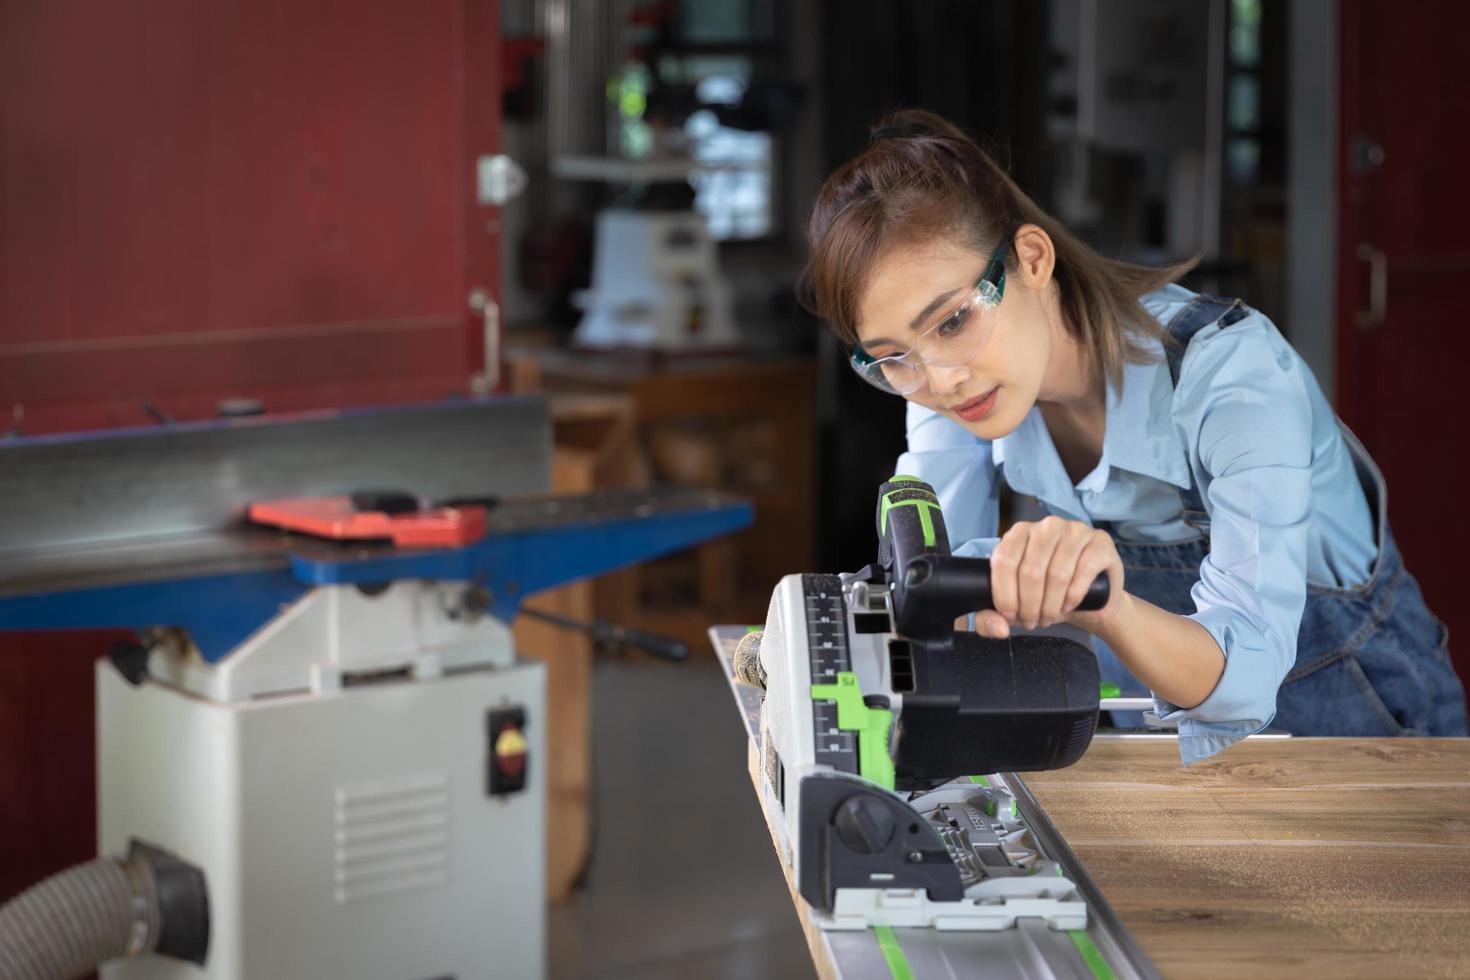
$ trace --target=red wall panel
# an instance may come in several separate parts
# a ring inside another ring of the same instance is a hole
[[[64,634],[0,633],[0,852],[0,902],[51,873],[96,854],[95,807],[95,737],[92,683],[94,658],[105,651],[116,633],[80,632]]]
[[[272,393],[294,403],[327,404],[326,390],[355,402],[376,401],[381,390],[398,397],[432,397],[464,386],[477,343],[464,310],[469,281],[498,291],[495,233],[473,198],[473,158],[494,148],[500,123],[495,3],[460,0],[417,3],[293,2],[0,0],[0,406],[25,405],[28,431],[139,420],[143,400],[182,418],[227,396]]]

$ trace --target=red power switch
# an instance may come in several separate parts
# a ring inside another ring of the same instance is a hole
[[[487,791],[490,796],[504,795],[521,791],[525,788],[528,768],[529,743],[524,733],[526,721],[524,709],[518,707],[490,711],[487,717],[487,732],[489,744],[489,758],[487,778]]]

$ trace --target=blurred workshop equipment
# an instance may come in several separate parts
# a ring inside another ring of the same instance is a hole
[[[593,813],[590,803],[594,788],[592,737],[593,658],[598,646],[593,636],[526,613],[535,612],[589,622],[608,614],[595,603],[595,591],[600,584],[635,573],[626,570],[612,572],[596,580],[574,582],[527,598],[513,626],[517,651],[542,662],[546,668],[548,729],[546,733],[548,768],[547,837],[558,844],[547,853],[547,898],[554,902],[566,899],[581,880],[590,858]],[[548,398],[552,426],[551,489],[555,494],[584,494],[599,490],[633,488],[633,407],[626,395],[559,395]],[[514,374],[510,382],[516,391],[533,391],[531,387],[520,388]]]
[[[0,554],[0,629],[124,628],[137,632],[96,665],[99,847],[105,854],[126,852],[134,841],[163,851],[202,874],[209,912],[203,976],[439,976],[540,975],[544,969],[545,872],[548,771],[544,668],[516,655],[510,625],[524,596],[735,529],[749,523],[749,505],[708,491],[628,491],[548,497],[551,419],[543,398],[505,398],[13,440],[0,445],[0,503],[13,518]],[[134,946],[138,958],[103,966],[106,978],[202,975]],[[63,930],[78,917],[58,908],[50,927]],[[142,914],[123,891],[114,915]],[[412,493],[392,488],[412,478]]]
[[[746,78],[707,69],[690,71],[691,46],[682,36],[676,4],[654,4],[630,9],[622,32],[628,43],[622,62],[605,81],[607,134],[603,155],[563,153],[551,159],[551,175],[566,180],[603,183],[608,189],[596,219],[591,285],[572,299],[584,311],[572,343],[594,349],[632,348],[663,351],[728,350],[743,347],[731,285],[721,268],[717,238],[730,233],[724,220],[714,228],[698,189],[754,212],[769,195],[763,183],[771,166],[769,136],[790,126],[804,97],[800,86],[761,73]]]
[[[540,386],[553,399],[572,394],[620,395],[633,404],[630,475],[634,485],[655,486],[667,484],[713,488],[740,495],[755,505],[755,522],[746,530],[593,582],[598,615],[650,632],[674,637],[701,650],[710,621],[756,621],[763,616],[773,585],[798,561],[811,565],[815,549],[816,471],[814,365],[808,360],[745,353],[664,358],[630,353],[590,356],[553,346],[519,346],[508,352],[510,376],[520,384]]]
[[[573,157],[554,160],[552,173],[565,179],[603,181],[622,191],[618,206],[603,209],[597,214],[591,286],[572,297],[584,312],[573,339],[576,345],[591,348],[633,348],[675,350],[734,348],[740,345],[730,284],[719,268],[719,253],[705,217],[691,209],[692,193],[673,200],[656,192],[660,186],[687,187],[696,165],[687,159],[637,161]]]

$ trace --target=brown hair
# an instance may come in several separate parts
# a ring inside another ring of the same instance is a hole
[[[875,264],[892,249],[949,238],[988,256],[1023,224],[1036,224],[1051,237],[1057,255],[1053,274],[1068,329],[1084,345],[1109,380],[1121,386],[1123,362],[1153,359],[1135,335],[1167,340],[1166,332],[1138,301],[1142,295],[1172,283],[1194,266],[1194,261],[1156,269],[1102,257],[1034,203],[994,161],[960,129],[935,114],[920,110],[903,110],[888,117],[874,130],[870,147],[833,173],[820,190],[807,228],[810,254],[804,277],[805,302],[847,343],[857,343],[857,308]],[[1007,254],[1007,268],[1014,268],[1014,254]]]

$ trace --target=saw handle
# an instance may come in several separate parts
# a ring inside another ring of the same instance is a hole
[[[905,584],[911,589],[938,575],[943,579],[942,589],[945,593],[954,592],[966,597],[968,602],[974,602],[966,612],[994,609],[989,558],[967,558],[952,556],[925,555],[910,561],[905,571]],[[1106,607],[1110,594],[1110,583],[1106,573],[1100,573],[1093,581],[1077,608],[1083,611],[1095,611]]]
[[[903,635],[922,640],[940,640],[953,635],[953,622],[958,616],[994,608],[989,558],[956,557],[950,553],[948,535],[938,500],[932,486],[914,477],[897,475],[880,487],[876,518],[879,541],[878,568],[891,586],[896,624]],[[1109,580],[1104,573],[1094,580],[1078,608],[1085,611],[1103,609],[1109,600]]]
[[[921,554],[909,560],[904,567],[901,581],[895,584],[897,625],[902,634],[920,637],[929,636],[953,629],[953,620],[959,616],[994,608],[989,559],[932,554]],[[1106,573],[1097,575],[1077,609],[1084,611],[1095,611],[1105,607],[1110,598],[1110,584]]]

